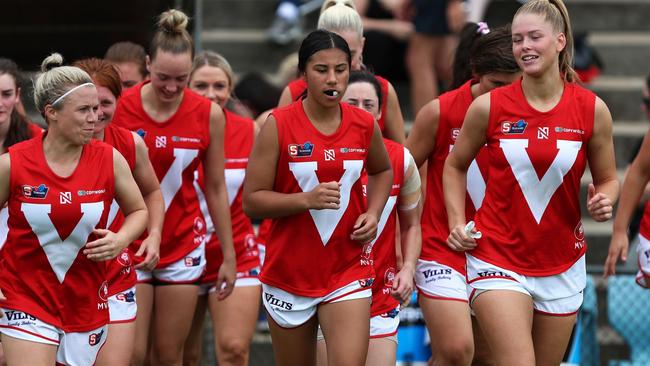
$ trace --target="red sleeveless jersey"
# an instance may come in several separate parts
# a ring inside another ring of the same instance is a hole
[[[376,239],[364,247],[364,254],[371,260],[376,276],[372,290],[371,316],[377,316],[396,308],[400,304],[390,294],[397,271],[396,246],[396,222],[397,218],[396,209],[402,184],[404,180],[405,168],[405,159],[404,146],[387,139],[383,139],[388,153],[393,171],[393,183],[391,191],[378,223]],[[367,183],[367,175],[363,174],[362,179],[365,187]]]
[[[252,224],[250,220],[244,213],[242,203],[242,190],[248,159],[252,149],[254,140],[254,121],[237,115],[224,109],[226,119],[225,132],[225,174],[232,225],[232,232],[237,264],[237,272],[245,272],[260,265],[259,254]],[[215,282],[217,278],[219,268],[223,261],[220,243],[215,233],[214,225],[211,219],[203,193],[205,189],[202,165],[198,171],[199,175],[197,192],[199,196],[201,210],[206,223],[206,254],[207,266],[202,281],[206,283]]]
[[[45,322],[69,332],[83,332],[95,329],[108,323],[108,291],[106,279],[106,263],[90,261],[83,253],[84,245],[98,238],[91,231],[96,228],[105,227],[109,208],[114,195],[113,148],[96,140],[84,145],[77,167],[68,178],[59,177],[49,167],[43,153],[43,138],[36,138],[15,145],[8,150],[11,158],[9,209],[9,232],[0,263],[0,287],[7,299],[1,306],[5,308],[23,311]]]
[[[377,121],[381,131],[383,132],[385,127],[385,119],[387,107],[387,101],[389,86],[389,81],[379,76],[375,75],[375,77],[379,83],[381,88],[381,115],[378,121]],[[291,95],[293,101],[297,101],[303,94],[307,89],[307,84],[303,77],[291,81],[288,85]]]
[[[107,262],[107,278],[109,289],[109,296],[111,296],[128,289],[136,285],[137,279],[133,265],[133,261],[132,254],[127,247],[114,259]],[[109,123],[104,130],[104,142],[112,146],[119,152],[120,152],[127,162],[131,171],[134,172],[136,161],[136,154],[134,137],[131,131]],[[115,232],[119,231],[124,221],[124,217],[119,208],[116,201],[114,199],[111,205],[107,222],[108,229]]]
[[[595,94],[573,83],[565,83],[562,98],[554,108],[546,112],[539,112],[528,105],[519,81],[508,86],[493,90],[490,95],[490,114],[487,132],[487,147],[490,162],[485,199],[476,216],[477,227],[483,234],[483,238],[478,240],[478,246],[470,253],[477,258],[524,275],[535,276],[548,276],[562,273],[574,264],[586,251],[585,235],[581,221],[580,199],[580,182],[587,160],[587,146],[592,134],[595,109]]]
[[[325,135],[315,128],[305,113],[302,102],[298,101],[290,105],[273,111],[277,124],[279,152],[274,188],[276,192],[291,194],[310,191],[321,182],[338,181],[341,185],[340,189],[341,197],[340,208],[336,210],[311,210],[298,214],[274,219],[267,239],[265,260],[260,279],[263,283],[279,288],[296,295],[310,297],[323,296],[354,281],[372,278],[374,273],[371,264],[361,261],[364,257],[363,246],[350,239],[356,219],[366,210],[360,176],[364,168],[374,126],[373,118],[363,110],[341,103],[341,122],[337,131],[330,135]]]
[[[428,158],[426,196],[421,222],[422,230],[422,244],[421,260],[434,261],[449,266],[460,273],[465,275],[465,254],[449,248],[446,243],[449,233],[448,217],[444,204],[444,199],[442,183],[442,176],[445,162],[458,136],[464,120],[466,112],[473,100],[471,92],[472,81],[469,81],[459,88],[444,94],[439,97],[440,110],[434,150]],[[467,178],[466,217],[468,221],[473,219],[476,209],[480,206],[485,194],[485,180],[488,163],[487,151],[483,148],[472,163],[468,171]]]
[[[210,142],[209,120],[211,104],[209,100],[186,88],[183,93],[183,98],[175,114],[164,122],[156,122],[142,109],[141,90],[146,81],[130,89],[120,98],[114,117],[113,123],[139,134],[147,146],[150,159],[160,184],[165,206],[165,215],[160,247],[160,261],[156,268],[163,268],[182,258],[200,245],[204,238],[204,230],[197,195],[193,185],[195,171],[203,159]],[[130,249],[135,253],[140,243],[133,243]]]
[[[7,222],[8,216],[8,211],[6,207],[0,209],[0,250],[5,242],[7,236],[8,230]],[[30,138],[41,137],[42,133],[43,133],[43,129],[37,125],[31,122],[28,122],[28,129],[30,133]]]
[[[639,233],[647,239],[650,239],[650,201],[648,201],[645,206],[639,229]]]

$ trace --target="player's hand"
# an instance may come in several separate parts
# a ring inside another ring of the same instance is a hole
[[[620,257],[622,262],[626,262],[628,253],[629,241],[628,242],[627,232],[615,230],[612,235],[608,252],[608,255],[605,262],[603,276],[607,277],[615,274],[616,263]]]
[[[377,233],[377,227],[378,221],[376,216],[367,212],[360,215],[357,219],[353,227],[353,231],[351,235],[351,239],[356,241],[361,244],[365,244],[370,242],[376,237]]]
[[[595,221],[600,222],[607,221],[612,217],[613,207],[613,202],[606,194],[602,193],[597,193],[593,184],[594,183],[590,183],[588,188],[587,201],[587,208],[590,215]]]
[[[319,210],[324,209],[338,209],[340,204],[340,183],[334,181],[330,181],[332,182],[320,183],[308,193],[308,202],[307,202],[309,209],[315,209]]]
[[[219,269],[216,285],[217,297],[218,300],[224,300],[232,293],[236,279],[236,263],[235,259],[229,260],[224,259]]]
[[[138,250],[134,255],[141,258],[144,254],[144,259],[138,264],[134,267],[139,270],[151,271],[155,268],[158,263],[160,259],[160,240],[161,242],[160,234],[153,234],[149,233],[149,234],[145,240],[143,240]]]
[[[477,245],[476,240],[469,236],[466,229],[466,225],[456,225],[450,232],[447,241],[447,245],[452,249],[456,251],[465,251],[474,249]],[[472,233],[479,233],[473,229]]]
[[[414,269],[409,265],[405,265],[396,275],[393,281],[393,285],[391,291],[391,296],[402,304],[405,304],[410,298],[412,294],[414,287]]]
[[[86,244],[83,253],[89,259],[95,261],[106,261],[114,258],[129,244],[118,234],[106,229],[94,229],[92,233],[99,237],[98,239]]]

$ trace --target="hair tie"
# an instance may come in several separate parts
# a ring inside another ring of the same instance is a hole
[[[476,32],[477,33],[483,35],[490,33],[490,30],[487,23],[485,22],[479,22],[478,24],[477,22],[478,28]]]

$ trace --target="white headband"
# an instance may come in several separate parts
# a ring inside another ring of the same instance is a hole
[[[55,105],[67,96],[76,90],[82,87],[89,86],[94,86],[94,84],[90,82],[86,82],[88,83],[84,83],[72,88],[65,93],[59,97],[52,103],[50,104],[53,106]]]

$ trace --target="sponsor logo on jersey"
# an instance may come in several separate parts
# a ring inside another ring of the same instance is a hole
[[[548,139],[549,137],[549,127],[538,127],[538,131],[537,136],[538,139]]]
[[[559,127],[555,127],[555,132],[560,133],[571,133],[583,135],[585,134],[584,130],[580,129],[569,128]]]
[[[99,190],[78,190],[77,194],[81,197],[86,196],[102,194],[103,194],[107,191],[105,189],[101,189]]]
[[[201,143],[201,139],[189,137],[176,136],[172,136],[172,138],[171,138],[173,142],[190,143]]]
[[[456,140],[459,135],[460,131],[460,128],[452,128],[451,131],[451,138],[452,140]]]
[[[22,188],[23,195],[28,198],[41,199],[47,198],[46,197],[49,189],[46,185],[42,184],[36,186],[27,185],[23,185]]]
[[[324,160],[327,161],[333,161],[336,159],[335,154],[335,150],[333,149],[325,149],[324,152]]]
[[[166,136],[156,136],[155,139],[155,147],[158,148],[165,148],[166,146],[167,140]]]
[[[228,158],[224,161],[227,163],[235,164],[238,163],[247,163],[249,159],[247,158]]]
[[[103,328],[100,332],[96,333],[91,333],[89,336],[89,344],[90,346],[94,346],[98,345],[101,341],[103,337],[105,331]]]
[[[522,119],[518,121],[513,123],[514,122],[506,121],[502,122],[502,132],[505,134],[522,134],[524,133],[527,126],[527,122]]]
[[[364,279],[358,280],[359,285],[363,288],[372,286],[374,282],[374,278],[366,278],[368,279]]]
[[[60,192],[60,204],[71,204],[72,202],[72,196],[71,192]]]
[[[118,293],[115,298],[119,301],[130,303],[136,302],[135,301],[135,292],[134,292],[131,290],[127,292]]]
[[[420,272],[424,277],[426,283],[435,282],[439,280],[451,280],[452,269],[448,268],[442,268],[438,269],[427,269]]]
[[[312,154],[314,147],[314,145],[310,142],[306,142],[302,144],[289,144],[288,147],[288,151],[290,156],[295,157],[310,157]]]
[[[273,294],[264,292],[266,302],[270,304],[272,306],[281,308],[287,310],[292,310],[293,306],[293,304],[289,302],[276,298]]]
[[[144,129],[141,128],[137,130],[136,133],[137,134],[142,138],[144,139],[147,133]]]
[[[23,320],[27,320],[36,321],[37,319],[33,316],[27,313],[20,311],[10,310],[6,310],[5,309],[4,314],[9,322],[14,321]]]
[[[186,267],[194,267],[200,265],[201,261],[201,256],[196,256],[198,257],[185,257],[184,259],[184,263]]]
[[[507,273],[500,271],[484,271],[482,272],[478,272],[477,274],[478,276],[483,278],[488,277],[500,277],[511,278],[511,276]]]
[[[347,153],[365,153],[367,149],[363,148],[340,148],[339,151],[344,154]]]

